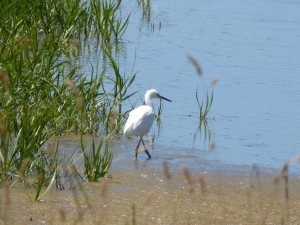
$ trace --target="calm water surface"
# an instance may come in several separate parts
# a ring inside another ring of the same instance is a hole
[[[143,11],[136,1],[123,1],[123,10],[124,16],[131,12],[130,23],[124,38],[119,60],[121,71],[129,75],[132,70],[138,73],[131,90],[140,92],[131,98],[131,102],[140,105],[145,92],[148,88],[154,88],[174,102],[164,102],[161,131],[159,136],[157,126],[153,126],[151,133],[156,136],[152,154],[154,159],[144,162],[146,155],[141,152],[139,156],[141,166],[156,166],[166,159],[174,169],[186,166],[198,170],[204,170],[212,167],[237,168],[250,166],[254,164],[273,170],[278,171],[286,161],[290,160],[300,153],[299,139],[300,135],[300,23],[300,1],[266,0],[257,0],[201,1],[195,0],[183,1],[179,0],[165,1],[152,0],[149,8]],[[211,141],[217,143],[214,150],[208,149],[208,135],[205,141],[204,132],[197,131],[199,110],[195,95],[197,86],[201,100],[212,88],[209,81],[216,77],[220,80],[214,87],[214,100],[207,124],[211,132]],[[115,165],[123,165],[129,167],[137,164],[132,161],[137,140],[124,140],[116,145]],[[189,53],[199,61],[203,70],[203,77],[198,77],[195,69],[186,57]],[[291,170],[297,173],[300,168],[297,164]],[[125,109],[129,109],[131,104],[125,103]],[[158,107],[159,101],[153,102]]]

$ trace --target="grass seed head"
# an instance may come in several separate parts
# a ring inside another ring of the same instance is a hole
[[[216,146],[216,144],[213,140],[213,142],[210,142],[208,145],[208,146],[210,150],[214,150]]]
[[[118,113],[117,112],[115,109],[112,109],[111,113],[109,115],[109,126],[112,128],[116,126],[117,122]]]
[[[172,176],[169,170],[169,165],[167,161],[163,161],[163,164],[164,174],[169,181],[172,177]]]
[[[53,157],[53,156],[55,152],[53,145],[53,143],[52,142],[48,142],[47,145],[47,153],[49,157]]]
[[[188,190],[188,192],[192,194],[194,191],[193,185],[193,181],[189,171],[188,168],[184,167],[186,168],[183,168],[183,173],[189,185]]]
[[[75,97],[76,101],[76,105],[80,108],[82,108],[83,104],[83,98],[79,90],[75,84],[71,80],[67,79],[66,78],[65,83],[68,87],[74,97]]]
[[[6,126],[4,121],[1,119],[0,120],[0,135],[2,136],[3,135],[4,136],[5,135],[7,130],[6,131]]]
[[[211,86],[214,86],[218,83],[219,79],[218,77],[213,77],[215,78],[212,78],[211,82]]]
[[[200,65],[196,59],[192,56],[191,55],[187,55],[187,57],[191,63],[192,63],[196,70],[199,76],[202,76],[202,70]]]
[[[188,169],[189,168],[184,167],[183,169],[183,173],[187,181],[190,185],[194,185],[193,184],[192,178]]]
[[[154,196],[154,192],[150,192],[146,195],[145,200],[144,202],[145,206],[149,206],[150,205],[152,201]]]
[[[288,176],[288,167],[289,167],[287,163],[285,163],[281,171],[280,177],[281,176],[283,178]]]
[[[274,178],[274,181],[273,181],[276,186],[278,186],[281,180],[284,180],[287,185],[288,177],[288,170],[289,166],[288,163],[285,163],[279,175]]]
[[[10,80],[6,72],[3,68],[0,68],[0,79],[2,82],[3,89],[6,91],[9,89],[10,84]]]
[[[108,179],[103,179],[102,183],[101,184],[101,195],[103,198],[107,196],[108,188]]]

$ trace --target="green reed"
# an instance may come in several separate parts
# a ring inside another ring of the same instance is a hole
[[[133,95],[128,92],[128,88],[134,80],[135,75],[130,78],[120,75],[119,69],[111,52],[115,44],[119,42],[128,25],[129,17],[122,18],[120,7],[121,1],[98,1],[94,0],[83,2],[79,0],[53,0],[29,1],[17,0],[13,1],[3,0],[0,4],[0,99],[0,184],[12,180],[21,180],[25,181],[29,178],[35,180],[36,194],[35,200],[39,201],[55,181],[54,177],[60,173],[58,165],[61,161],[58,146],[55,154],[51,157],[44,149],[46,144],[51,137],[68,132],[97,135],[103,134],[109,135],[113,132],[118,133],[123,122],[122,102]],[[96,44],[101,43],[101,50],[110,61],[110,66],[115,76],[107,75],[107,69],[97,71],[93,70],[91,74],[83,74],[80,70],[81,66],[75,59],[81,55],[83,44],[89,44],[91,39],[96,40]],[[99,172],[100,176],[104,175],[110,165],[103,161],[97,162],[96,157],[112,157],[106,145],[102,144],[99,150],[94,148],[95,154],[88,156],[85,166],[98,166],[103,173]],[[117,108],[117,119],[113,129],[108,129],[108,121],[115,108]],[[113,81],[115,86],[111,89],[106,88],[106,83]]]
[[[211,141],[212,131],[209,125],[209,124],[206,119],[201,121],[200,121],[197,129],[194,134],[193,143],[193,147],[195,144],[197,135],[199,134],[200,138],[203,137],[203,142],[205,146],[208,140],[209,145],[209,148],[212,149],[213,149],[213,143]]]
[[[209,126],[207,119],[208,114],[210,111],[213,101],[213,92],[212,90],[210,97],[207,91],[205,102],[203,99],[200,103],[200,100],[198,94],[198,87],[196,90],[196,98],[199,109],[199,124],[197,129],[194,135],[193,146],[195,143],[196,137],[198,133],[203,137],[204,145],[208,139],[208,143],[211,143],[211,138],[212,132]]]
[[[196,98],[198,105],[200,114],[199,115],[200,121],[202,121],[206,120],[208,114],[211,108],[213,101],[213,93],[212,91],[210,97],[207,91],[206,98],[206,100],[201,102],[200,101],[198,95],[198,87],[196,90]]]
[[[211,109],[214,98],[213,91],[212,89],[210,96],[208,91],[207,89],[206,95],[206,99],[204,98],[203,97],[201,101],[198,94],[198,87],[197,85],[196,94],[196,100],[198,105],[199,111],[199,122],[198,127],[194,135],[194,137],[193,146],[195,143],[196,137],[198,133],[200,133],[200,137],[204,135],[204,143],[205,145],[207,138],[209,142],[210,149],[214,149],[214,143],[211,142],[211,138],[212,132],[209,126],[207,119],[207,117]],[[198,76],[202,78],[203,74],[202,69],[197,59],[195,58],[191,55],[187,55],[187,58],[194,67],[196,70]],[[213,86],[218,82],[217,78],[213,78],[215,79],[211,80],[211,85]],[[204,84],[204,79],[202,79],[202,80]],[[202,86],[205,87],[205,85]]]
[[[160,98],[160,103],[157,110],[156,117],[157,121],[160,121],[161,120],[161,116],[163,109],[163,102]]]
[[[120,15],[120,8],[121,0],[113,1],[106,1],[108,0],[99,1],[93,0],[90,4],[90,11],[97,15],[92,20],[96,27],[98,37],[101,37],[101,40],[108,43],[113,41],[118,42],[126,30],[129,22],[129,16],[126,17],[125,22]]]
[[[108,118],[111,118],[112,115],[115,114],[115,122],[113,127],[117,133],[120,133],[120,129],[122,124],[122,103],[136,93],[129,93],[128,95],[128,88],[130,87],[134,80],[136,75],[134,73],[131,77],[127,78],[126,76],[122,76],[120,72],[119,67],[114,59],[111,54],[107,51],[105,52],[106,56],[109,58],[110,64],[114,72],[115,76],[116,77],[109,78],[114,84],[112,91],[113,92],[108,94],[113,97],[113,101],[110,107]],[[112,127],[108,125],[108,121],[107,121],[106,128]],[[116,109],[117,107],[117,111],[112,111]]]
[[[137,2],[138,6],[141,8],[142,16],[142,20],[144,21],[148,21],[146,22],[150,23],[151,17],[151,1],[149,0],[137,0]]]
[[[163,111],[163,100],[160,99],[159,104],[157,108],[156,118],[157,126],[157,137],[159,137],[162,130],[162,126],[161,115]],[[151,143],[154,144],[155,136],[155,132],[154,135],[152,138],[152,139]]]
[[[36,156],[36,162],[34,166],[35,171],[34,171],[37,178],[36,185],[35,183],[36,188],[36,192],[35,201],[40,201],[44,195],[48,192],[53,184],[54,184],[56,176],[57,176],[59,161],[58,149],[56,149],[55,152],[50,152],[52,151],[47,152],[43,151]]]
[[[101,139],[97,147],[96,146],[94,139],[92,139],[92,141],[91,145],[89,149],[84,145],[82,135],[81,138],[81,147],[83,152],[84,160],[84,173],[88,181],[96,182],[97,181],[108,173],[112,160],[113,155],[111,151],[109,151],[108,147],[108,143]]]

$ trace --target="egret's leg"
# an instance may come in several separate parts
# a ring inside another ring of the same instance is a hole
[[[141,138],[142,143],[144,147],[144,149],[147,155],[148,155],[148,159],[151,159],[151,155],[150,155],[148,150],[146,149],[143,139]]]
[[[140,139],[137,146],[136,145],[135,154],[135,159],[137,159],[138,151],[139,146],[142,139],[141,137]]]

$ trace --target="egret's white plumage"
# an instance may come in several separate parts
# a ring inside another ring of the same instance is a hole
[[[153,122],[155,118],[155,114],[153,109],[147,105],[143,105],[130,112],[129,116],[124,129],[124,134],[127,136],[143,136],[147,134],[149,132]]]
[[[137,136],[141,137],[136,148],[135,157],[137,159],[138,149],[140,142],[142,142],[146,153],[150,159],[151,157],[148,151],[145,147],[144,141],[143,140],[143,136],[149,133],[150,130],[155,119],[155,114],[153,105],[151,101],[151,99],[156,98],[163,99],[171,102],[172,101],[160,95],[156,90],[152,89],[146,92],[145,97],[145,105],[140,106],[131,111],[125,125],[124,130],[124,135],[129,136]]]

